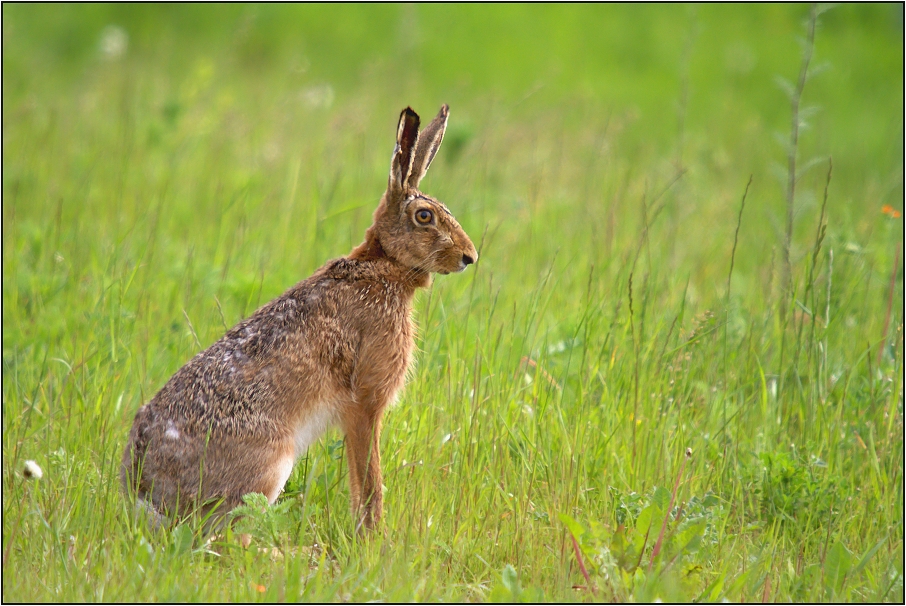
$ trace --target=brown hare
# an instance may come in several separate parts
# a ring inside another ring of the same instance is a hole
[[[460,272],[478,259],[474,245],[444,204],[417,189],[441,144],[449,113],[445,104],[431,123],[419,133],[419,116],[409,107],[401,113],[388,184],[363,242],[346,257],[329,261],[311,276],[261,308],[183,366],[136,414],[123,459],[121,477],[125,490],[138,498],[141,506],[168,518],[215,511],[215,519],[240,504],[245,493],[263,493],[272,504],[281,492],[296,461],[329,425],[338,425],[345,434],[352,506],[358,528],[372,529],[382,516],[382,483],[379,448],[382,415],[403,387],[414,347],[415,327],[410,317],[415,289],[429,286],[432,273]]]

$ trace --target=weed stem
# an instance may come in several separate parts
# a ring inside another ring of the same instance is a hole
[[[792,293],[792,270],[790,256],[790,251],[793,232],[795,187],[797,179],[796,166],[800,121],[800,102],[808,74],[808,70],[814,47],[814,40],[818,11],[818,6],[814,4],[809,18],[807,39],[803,51],[802,61],[796,88],[791,97],[791,104],[792,108],[790,141],[788,151],[788,169],[786,195],[787,218],[786,231],[783,250],[784,273],[783,284],[785,291],[781,300],[781,315],[782,321],[786,319],[788,300]]]

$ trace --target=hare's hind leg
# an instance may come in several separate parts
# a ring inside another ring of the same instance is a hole
[[[342,418],[343,429],[346,435],[345,442],[345,450],[348,461],[352,510],[356,519],[356,531],[371,530],[377,525],[382,515],[382,478],[381,474],[379,444],[383,407],[364,407],[356,403],[348,408]]]

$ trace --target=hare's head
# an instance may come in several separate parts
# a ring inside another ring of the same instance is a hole
[[[410,269],[446,274],[461,271],[477,260],[477,252],[469,237],[443,203],[419,191],[418,187],[441,144],[445,131],[449,110],[447,105],[443,105],[438,114],[426,128],[419,133],[419,116],[408,106],[401,114],[397,132],[397,142],[392,159],[388,187],[375,214],[374,232],[384,252]]]

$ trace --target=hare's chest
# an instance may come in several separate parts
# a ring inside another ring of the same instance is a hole
[[[416,327],[409,314],[399,312],[387,314],[362,332],[356,367],[355,378],[353,382],[356,386],[380,392],[391,398],[404,384],[408,370],[413,360],[415,347]]]
[[[409,312],[396,314],[388,320],[384,326],[384,330],[375,332],[378,337],[374,344],[386,363],[387,372],[403,377],[412,361],[416,345],[417,326]]]

